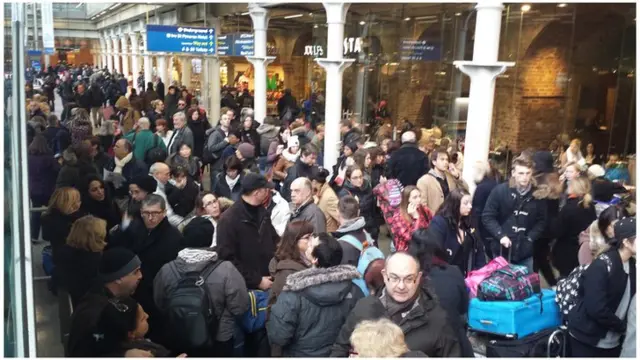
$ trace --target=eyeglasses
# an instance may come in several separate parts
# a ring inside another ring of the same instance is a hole
[[[162,211],[142,211],[141,214],[142,216],[147,217],[157,217],[162,215],[165,213]]]
[[[179,106],[186,106],[186,104],[184,103],[178,103]]]
[[[417,279],[417,276],[413,275],[408,276],[404,278],[400,278],[394,275],[389,275],[388,274],[387,279],[392,285],[397,285],[401,282],[405,285],[411,285],[415,283]]]

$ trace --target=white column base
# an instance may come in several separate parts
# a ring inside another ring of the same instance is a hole
[[[467,124],[465,137],[464,166],[462,175],[468,186],[472,195],[476,187],[474,176],[474,165],[479,161],[484,162],[488,160],[493,114],[493,107],[495,88],[495,80],[496,76],[505,72],[508,67],[514,66],[515,62],[503,62],[483,63],[471,61],[454,61],[454,65],[462,72],[471,78]]]
[[[331,173],[340,153],[340,123],[342,119],[342,91],[343,71],[355,61],[354,59],[339,59],[335,60],[331,59],[321,58],[315,60],[326,72],[326,86],[325,111],[325,136],[323,154],[324,161],[323,166]]]
[[[246,57],[248,61],[252,63],[255,72],[254,79],[254,116],[255,120],[262,124],[267,114],[267,71],[267,65],[276,59],[272,56],[258,57],[252,56],[254,57]]]

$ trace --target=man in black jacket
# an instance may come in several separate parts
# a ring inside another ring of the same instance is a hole
[[[77,84],[76,93],[74,98],[75,103],[81,108],[85,109],[89,114],[92,106],[92,99],[90,95],[86,90],[84,83]]]
[[[283,198],[290,202],[291,200],[291,191],[290,187],[293,181],[301,177],[305,177],[310,179],[320,170],[316,163],[319,151],[313,144],[306,144],[303,148],[300,156],[294,165],[287,170],[287,175],[282,185],[281,192]]]
[[[355,306],[339,333],[331,352],[331,357],[348,357],[350,346],[350,338],[355,328],[361,321],[388,318],[400,327],[403,331],[406,343],[410,350],[423,352],[429,357],[460,357],[461,351],[456,334],[449,324],[445,310],[441,308],[433,292],[421,283],[422,275],[418,260],[406,253],[398,252],[387,258],[382,274],[384,278],[385,286],[378,294],[361,299]]]
[[[489,196],[482,215],[482,221],[487,231],[491,236],[491,245],[494,256],[505,256],[513,263],[526,266],[533,272],[533,244],[540,239],[546,229],[546,221],[547,207],[540,194],[535,187],[532,180],[533,164],[530,159],[520,156],[513,161],[512,168],[512,177],[508,183],[501,184],[494,188]]]
[[[91,106],[90,111],[92,126],[95,128],[99,128],[104,120],[104,118],[101,107],[105,102],[105,98],[101,88],[96,81],[90,85],[89,91],[89,95],[91,100]]]
[[[402,134],[401,139],[402,144],[401,148],[392,153],[387,165],[387,178],[399,180],[403,186],[416,185],[418,181],[423,175],[427,174],[430,168],[428,156],[418,148],[416,142],[416,134],[412,131],[408,131]]]
[[[218,254],[221,260],[231,261],[240,272],[245,280],[248,289],[256,289],[267,290],[271,287],[272,283],[268,267],[270,261],[274,256],[279,237],[272,225],[268,212],[263,205],[274,185],[266,180],[263,176],[253,173],[248,173],[242,180],[242,195],[241,200],[234,203],[222,216],[218,222],[217,235]]]

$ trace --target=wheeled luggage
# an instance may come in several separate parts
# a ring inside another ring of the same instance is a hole
[[[542,358],[543,357],[566,357],[566,340],[565,333],[562,329],[554,328],[543,330],[520,339],[494,339],[489,341],[486,347],[486,357],[491,358],[502,357],[511,358],[534,357]]]
[[[521,339],[527,336],[543,330],[559,328],[561,320],[559,308],[555,300],[555,291],[544,288],[540,294],[536,294],[522,301],[482,301],[476,298],[470,301],[468,316],[468,323],[470,330],[499,336],[511,339]]]

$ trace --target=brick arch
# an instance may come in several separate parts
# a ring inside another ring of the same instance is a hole
[[[311,31],[307,31],[299,35],[294,44],[291,54],[291,56],[299,56],[304,53],[304,50],[305,46],[310,45],[313,43],[313,32]]]

